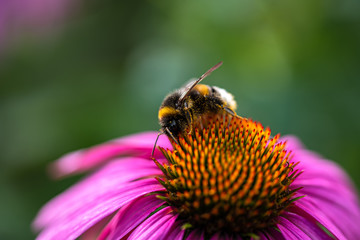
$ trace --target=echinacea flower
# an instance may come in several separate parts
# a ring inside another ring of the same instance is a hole
[[[261,124],[251,120],[236,118],[211,119],[196,127],[189,136],[179,139],[179,144],[172,142],[162,135],[158,142],[159,149],[155,150],[153,160],[150,156],[157,133],[151,132],[138,134],[105,143],[101,145],[71,153],[58,160],[53,166],[53,170],[60,176],[91,170],[92,174],[56,197],[43,207],[34,221],[34,227],[41,232],[37,239],[74,239],[94,234],[99,239],[360,239],[360,210],[358,198],[350,180],[339,166],[304,148],[296,138],[291,136],[281,138],[277,135],[271,138],[270,128],[264,129]]]

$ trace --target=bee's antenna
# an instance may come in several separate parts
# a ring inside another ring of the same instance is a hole
[[[189,87],[186,87],[186,88],[180,97],[178,101],[178,103],[181,103],[188,95],[193,88],[201,81],[206,77],[209,75],[223,64],[223,62],[221,61],[215,65],[207,71],[199,78]]]
[[[151,154],[151,158],[154,159],[154,153],[157,143],[157,142],[159,138],[159,136],[163,134],[162,130],[161,132],[158,133],[156,140],[154,144],[154,146]]]

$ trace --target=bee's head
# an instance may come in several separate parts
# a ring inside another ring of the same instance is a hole
[[[179,135],[183,133],[187,128],[188,126],[188,122],[185,115],[184,115],[183,111],[174,109],[169,107],[165,107],[160,109],[159,114],[159,122],[161,126],[163,132],[169,137],[177,139]]]
[[[159,122],[161,126],[162,132],[166,134],[169,137],[177,139],[179,134],[183,132],[186,127],[187,123],[186,119],[183,115],[183,106],[178,106],[180,94],[180,91],[174,91],[174,92],[166,96],[159,110],[158,115]]]

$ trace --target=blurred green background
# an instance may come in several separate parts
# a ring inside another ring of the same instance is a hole
[[[254,119],[272,128],[273,133],[293,134],[299,137],[309,149],[337,162],[348,172],[358,189],[360,185],[360,107],[360,2],[356,0],[308,0],[296,1],[274,0],[263,1],[245,0],[216,1],[212,0],[186,1],[137,1],[94,0],[78,2],[76,9],[70,9],[62,21],[38,35],[37,31],[26,31],[4,37],[0,67],[0,239],[31,239],[35,237],[30,228],[31,222],[42,205],[80,178],[73,177],[59,181],[50,180],[45,167],[52,161],[70,151],[91,146],[123,135],[150,130],[158,130],[157,115],[158,108],[166,94],[181,86],[191,78],[199,76],[219,61],[223,61],[224,65],[205,80],[205,84],[220,86],[233,93],[238,103],[238,114]]]

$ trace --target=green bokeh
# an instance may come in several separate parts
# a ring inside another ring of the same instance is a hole
[[[348,172],[358,189],[360,185],[360,110],[359,106],[360,100],[360,2],[355,0],[254,1],[248,0],[216,1],[212,0],[186,1],[92,1],[84,2],[83,8],[71,17],[57,34],[48,40],[30,41],[25,36],[9,49],[0,66],[0,200],[0,239],[32,239],[35,235],[31,232],[30,225],[39,208],[47,201],[79,179],[75,177],[59,181],[52,181],[46,173],[46,166],[53,160],[70,151],[91,146],[121,136],[137,132],[160,129],[157,122],[157,110],[164,96],[170,91],[183,85],[188,79],[199,76],[221,59],[225,64],[205,80],[206,84],[223,87],[234,95],[238,103],[238,114],[260,121],[275,133],[296,135],[304,142],[305,146],[338,163]]]

